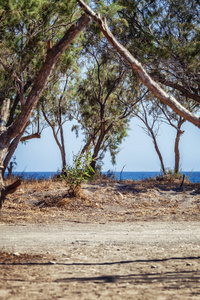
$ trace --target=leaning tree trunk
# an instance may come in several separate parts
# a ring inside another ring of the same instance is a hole
[[[163,174],[166,175],[166,170],[164,164],[162,155],[159,149],[155,135],[152,133],[151,133],[155,149],[160,161],[161,166]]]
[[[182,117],[195,125],[200,128],[200,117],[195,115],[179,103],[175,98],[164,91],[152,78],[146,71],[139,61],[121,44],[117,40],[111,32],[108,27],[105,16],[101,18],[99,13],[95,13],[89,6],[85,4],[83,0],[78,0],[79,5],[85,13],[87,13],[98,25],[105,36],[109,42],[116,50],[120,55],[130,66],[136,75],[143,83],[153,94],[155,96],[168,106],[174,111]]]
[[[13,186],[9,187],[5,187],[4,185],[2,172],[4,168],[3,163],[7,152],[12,140],[23,133],[26,127],[28,121],[43,91],[50,75],[56,63],[62,54],[75,38],[85,27],[88,24],[89,20],[88,16],[85,14],[74,24],[68,29],[63,38],[58,41],[57,44],[47,51],[47,55],[45,61],[42,66],[37,76],[25,103],[23,103],[22,107],[21,112],[15,122],[10,126],[6,128],[6,122],[8,118],[10,103],[7,99],[3,102],[6,103],[2,105],[0,117],[0,208],[7,194],[14,190]]]

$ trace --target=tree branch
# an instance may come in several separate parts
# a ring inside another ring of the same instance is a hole
[[[195,115],[189,111],[178,102],[175,98],[164,91],[148,74],[143,67],[139,61],[135,59],[132,55],[123,45],[118,42],[109,29],[107,25],[106,19],[105,17],[101,18],[99,14],[92,11],[82,0],[78,0],[79,5],[85,13],[87,13],[98,25],[107,39],[110,43],[125,60],[131,67],[135,73],[138,77],[149,90],[159,99],[164,103],[171,107],[176,113],[180,115],[185,119],[189,121],[195,125],[200,128],[200,117]]]

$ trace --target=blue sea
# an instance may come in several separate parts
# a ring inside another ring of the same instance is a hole
[[[125,180],[127,179],[137,181],[135,180],[140,180],[148,178],[153,178],[159,175],[161,175],[161,172],[117,172],[113,172],[109,175],[113,176],[114,175],[116,179],[121,180]],[[25,179],[27,178],[34,179],[49,179],[59,173],[56,172],[14,172],[15,177],[16,176],[20,175],[21,176]],[[192,182],[195,183],[200,183],[200,172],[180,172],[183,174]],[[102,173],[108,175],[107,171]]]

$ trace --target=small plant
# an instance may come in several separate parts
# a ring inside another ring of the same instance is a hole
[[[74,197],[79,195],[81,188],[81,184],[85,181],[86,181],[95,173],[93,169],[90,165],[92,158],[90,153],[85,154],[87,155],[74,155],[73,160],[73,165],[71,166],[67,166],[65,174],[67,175],[62,175],[62,177],[65,181],[68,186],[69,186],[69,190],[68,192],[70,197]]]

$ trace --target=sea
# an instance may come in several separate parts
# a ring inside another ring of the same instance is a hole
[[[109,172],[102,172],[102,173],[118,180],[132,180],[134,181],[141,180],[149,178],[154,178],[158,176],[163,174],[160,172],[118,172],[112,171],[114,172],[107,171]],[[15,176],[19,176],[25,179],[36,179],[40,180],[43,179],[48,179],[58,175],[58,172],[14,172],[13,175]],[[181,174],[185,174],[185,175],[191,182],[196,183],[200,183],[200,172],[181,172]]]

